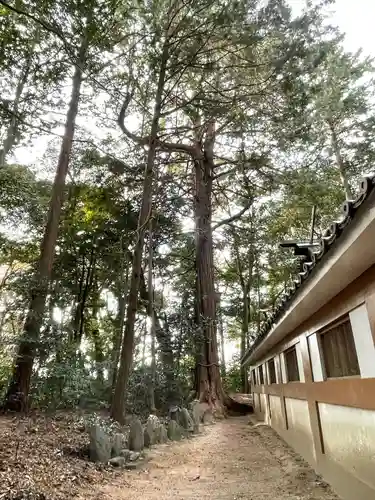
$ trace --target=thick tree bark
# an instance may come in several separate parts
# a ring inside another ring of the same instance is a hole
[[[218,357],[216,314],[217,297],[214,285],[213,244],[212,229],[212,183],[214,167],[213,156],[213,150],[215,134],[214,124],[210,123],[206,131],[206,138],[202,149],[204,152],[201,158],[195,158],[195,229],[197,284],[197,303],[196,320],[200,337],[200,354],[197,358],[195,374],[196,376],[195,387],[199,401],[208,403],[216,412],[223,413],[227,410],[234,413],[248,413],[253,410],[250,406],[238,402],[229,397],[223,390]]]
[[[218,356],[216,322],[216,295],[214,287],[214,274],[212,228],[211,224],[212,218],[211,198],[212,192],[213,162],[212,157],[206,148],[204,158],[195,160],[195,197],[196,249],[197,289],[197,312],[198,332],[201,337],[200,341],[201,347],[196,369],[196,382],[197,398],[201,401],[207,402],[211,406],[222,411],[225,400],[225,395],[222,387]]]
[[[65,130],[59,157],[56,174],[53,186],[47,222],[41,246],[40,256],[33,286],[31,292],[31,299],[22,337],[18,350],[14,369],[4,404],[5,409],[21,410],[26,408],[29,391],[36,346],[39,338],[40,329],[43,321],[45,306],[51,275],[64,192],[74,134],[82,81],[82,67],[84,63],[87,47],[86,39],[82,44],[79,54],[79,63],[75,68],[72,84],[72,92],[66,121]]]
[[[140,279],[141,268],[145,234],[147,227],[147,223],[151,213],[152,203],[153,174],[157,145],[157,136],[161,112],[162,98],[165,83],[167,60],[168,62],[168,43],[165,42],[162,56],[155,101],[145,173],[142,200],[137,229],[137,241],[134,248],[132,268],[127,307],[125,329],[120,358],[120,363],[111,410],[111,417],[122,424],[124,422],[125,410],[125,395],[131,367],[133,359],[135,322],[136,317]]]

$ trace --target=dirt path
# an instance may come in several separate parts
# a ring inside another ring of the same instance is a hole
[[[174,499],[185,500],[199,499],[224,500],[338,500],[329,487],[319,479],[308,465],[300,458],[267,426],[249,426],[247,417],[226,420],[205,428],[201,436],[179,443],[159,446],[150,453],[151,460],[145,469],[124,474],[111,485],[104,486],[99,490],[81,493],[80,500],[170,500]]]

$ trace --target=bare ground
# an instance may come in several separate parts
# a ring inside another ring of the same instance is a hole
[[[82,500],[168,500],[172,499],[187,500],[199,499],[224,500],[334,500],[338,499],[327,484],[323,482],[305,462],[297,455],[268,427],[261,425],[249,426],[249,417],[238,417],[219,422],[212,426],[204,428],[200,436],[183,442],[159,446],[150,453],[151,460],[144,469],[114,477],[112,483],[100,486],[96,485],[90,489],[82,490],[78,498]]]

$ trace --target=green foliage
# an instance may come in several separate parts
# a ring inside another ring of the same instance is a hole
[[[29,168],[19,165],[7,165],[0,168],[0,224],[7,226],[11,225],[17,226],[22,223],[36,230],[40,229],[45,221],[45,215],[47,210],[51,187],[50,184],[44,181],[37,181],[35,175],[31,172]]]
[[[168,369],[174,370],[176,400],[186,403],[193,383],[195,359],[203,343],[196,326],[196,264],[194,222],[195,189],[192,162],[185,149],[205,140],[210,126],[215,124],[214,171],[211,180],[215,253],[214,258],[216,289],[221,292],[218,323],[226,343],[243,350],[255,339],[268,312],[272,311],[300,263],[278,246],[283,239],[309,240],[311,208],[317,206],[314,238],[322,234],[328,223],[336,217],[344,197],[343,176],[352,187],[358,176],[374,164],[373,62],[361,55],[344,52],[341,35],[326,22],[323,8],[309,4],[299,17],[294,19],[286,1],[262,2],[257,0],[173,2],[162,0],[147,2],[28,0],[11,5],[43,20],[44,25],[0,6],[0,63],[1,81],[0,120],[0,336],[9,342],[0,344],[0,392],[5,390],[27,310],[50,198],[62,125],[70,97],[70,83],[83,38],[88,44],[82,65],[84,80],[50,284],[33,379],[32,396],[34,405],[47,408],[108,405],[110,398],[118,335],[122,331],[121,306],[128,292],[132,253],[140,235],[137,225],[148,140],[141,145],[118,133],[118,113],[129,91],[132,95],[125,121],[131,130],[144,137],[149,134],[158,76],[163,56],[167,58],[158,137],[170,146],[158,149],[154,170],[153,225],[153,273],[155,311],[166,341],[157,343],[157,379],[153,383],[150,369],[150,333],[145,333],[146,299],[138,301],[135,356],[127,397],[127,410],[143,415],[149,411],[149,387],[153,384],[158,408],[168,409]],[[51,141],[42,160],[32,167],[11,163],[11,156],[19,145],[33,147],[35,138],[50,132]],[[239,357],[227,362],[224,386],[230,392],[242,390]],[[142,271],[146,276],[148,264],[144,258]],[[333,135],[338,140],[334,152]],[[339,169],[337,157],[343,158]]]
[[[4,398],[7,387],[7,385],[11,375],[13,359],[7,352],[2,349],[0,351],[0,398]]]
[[[232,360],[229,367],[226,372],[226,374],[223,378],[223,385],[225,390],[229,393],[240,393],[242,389],[240,369],[239,366],[239,356],[235,356]]]

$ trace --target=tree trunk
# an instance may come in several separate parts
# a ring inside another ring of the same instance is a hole
[[[337,135],[333,124],[329,121],[329,125],[331,133],[331,145],[336,158],[336,162],[340,175],[340,177],[345,194],[346,200],[352,200],[352,194],[345,167],[340,148],[338,141]]]
[[[145,369],[146,361],[146,352],[147,334],[147,322],[145,321],[143,325],[143,336],[142,355],[142,368]]]
[[[150,219],[149,226],[149,245],[148,268],[148,313],[150,324],[151,350],[151,373],[149,390],[150,404],[150,413],[154,414],[156,412],[155,401],[155,393],[156,371],[156,362],[155,339],[155,333],[156,327],[155,322],[156,316],[154,308],[153,274],[153,249],[152,226],[152,219]]]
[[[103,387],[104,383],[104,366],[105,358],[103,352],[103,343],[100,337],[100,333],[98,328],[94,327],[91,333],[92,335],[94,345],[95,361],[97,377],[97,380]],[[97,319],[96,317],[93,317],[93,321]]]
[[[164,377],[166,381],[166,401],[172,404],[177,403],[178,396],[177,393],[177,386],[175,374],[175,369],[174,354],[171,341],[171,336],[168,330],[166,321],[163,327],[154,307],[153,309],[153,317],[152,321],[154,322],[156,339],[160,353],[160,358]],[[140,275],[140,283],[139,296],[143,303],[148,304],[149,298],[149,293],[148,288],[146,285],[145,275],[142,267],[141,266]],[[121,336],[116,338],[118,343],[117,351],[118,355],[116,363],[116,370],[120,354],[121,346]],[[126,251],[127,257],[132,258],[132,254],[130,251]],[[113,382],[113,390],[114,392],[116,374],[115,372]],[[123,304],[125,317],[125,309],[126,303],[124,300]],[[126,284],[128,281],[128,273],[126,276]],[[125,294],[125,301],[126,299],[126,292]]]
[[[79,349],[82,340],[85,321],[85,312],[87,300],[91,291],[94,279],[95,273],[96,258],[95,245],[95,239],[93,239],[89,265],[87,270],[85,284],[79,306],[79,329],[75,332],[75,336],[76,348]]]
[[[0,150],[0,167],[5,164],[7,155],[9,154],[16,143],[17,138],[18,120],[19,107],[24,88],[26,84],[30,71],[32,58],[39,33],[39,28],[37,28],[30,49],[30,51],[26,60],[18,81],[13,106],[11,120],[7,130],[6,135],[3,141],[2,147]]]
[[[144,243],[145,233],[152,206],[153,173],[157,144],[157,136],[161,111],[162,97],[164,88],[168,55],[168,44],[165,42],[162,56],[155,101],[145,173],[142,200],[137,229],[137,240],[134,250],[130,286],[128,298],[126,319],[124,336],[122,346],[119,368],[114,395],[111,408],[111,417],[122,424],[124,422],[125,400],[125,394],[126,390],[133,358],[135,323],[140,283],[140,276]]]
[[[195,385],[198,399],[221,411],[222,411],[225,397],[221,382],[218,356],[216,322],[216,296],[214,285],[213,245],[211,220],[212,216],[211,201],[212,189],[213,161],[206,153],[203,159],[195,159],[195,178],[196,188],[195,192],[196,256],[197,280],[197,316],[198,330],[201,337],[200,357],[197,361]]]
[[[27,404],[36,345],[38,341],[40,330],[43,320],[45,306],[51,275],[63,199],[66,177],[68,169],[73,140],[82,80],[82,72],[81,68],[84,64],[87,47],[87,40],[84,40],[80,49],[78,63],[75,69],[72,84],[72,92],[65,126],[65,130],[60,152],[55,179],[53,186],[47,222],[44,233],[38,267],[31,292],[31,299],[22,337],[19,346],[10,384],[5,399],[4,405],[5,409],[11,409],[22,410],[26,408]]]
[[[98,318],[99,307],[99,303],[101,291],[98,286],[98,281],[92,277],[90,289],[92,289],[92,299],[91,322],[88,322],[84,317],[86,336],[91,335],[94,346],[94,356],[96,371],[96,379],[102,388],[104,385],[104,365],[105,361],[103,339],[100,333]]]
[[[223,414],[225,410],[224,405],[230,412],[247,414],[253,410],[250,406],[238,402],[226,395],[223,389],[220,372],[218,353],[216,323],[216,308],[217,298],[214,286],[213,243],[212,232],[212,210],[211,205],[213,172],[214,168],[213,157],[214,131],[214,125],[210,124],[206,133],[203,158],[194,158],[196,188],[195,193],[195,230],[197,285],[196,320],[200,337],[200,351],[196,362],[195,377],[195,388],[199,401],[208,403],[216,412]]]
[[[223,320],[223,316],[221,307],[219,307],[218,323],[220,340],[221,362],[221,376],[224,377],[226,376],[226,368],[225,351],[224,330]]]
[[[261,283],[260,268],[259,259],[257,255],[255,258],[256,271],[257,279],[257,337],[260,333],[261,327],[261,315],[260,311],[261,307]]]
[[[153,316],[152,320],[155,328],[155,335],[160,353],[160,358],[162,366],[163,374],[165,381],[165,387],[166,391],[165,395],[165,399],[168,404],[177,404],[179,398],[178,395],[177,385],[175,373],[175,363],[173,350],[171,340],[171,336],[168,330],[166,320],[163,327],[154,308],[153,310]],[[146,286],[143,270],[141,268],[140,298],[146,303],[148,303],[149,292]]]
[[[81,315],[81,306],[83,293],[86,274],[86,257],[84,253],[82,256],[82,267],[80,276],[78,286],[77,302],[75,307],[73,320],[72,323],[72,330],[70,333],[69,340],[72,345],[76,345],[78,334]]]
[[[246,342],[248,333],[249,325],[249,297],[248,295],[250,290],[245,287],[242,299],[243,308],[242,313],[241,343],[241,347],[240,352],[241,360],[244,356],[246,351]],[[240,370],[241,374],[241,393],[248,393],[248,385],[247,370],[242,365]]]
[[[119,298],[118,297],[119,309],[115,329],[113,340],[113,346],[111,356],[111,367],[112,371],[111,380],[111,395],[110,402],[112,402],[112,397],[113,397],[115,388],[119,361],[122,341],[125,318],[126,308],[126,303],[128,290],[129,268],[128,263],[127,256],[125,256],[125,262],[126,268],[125,277],[120,287]],[[123,278],[123,269],[121,275]]]

